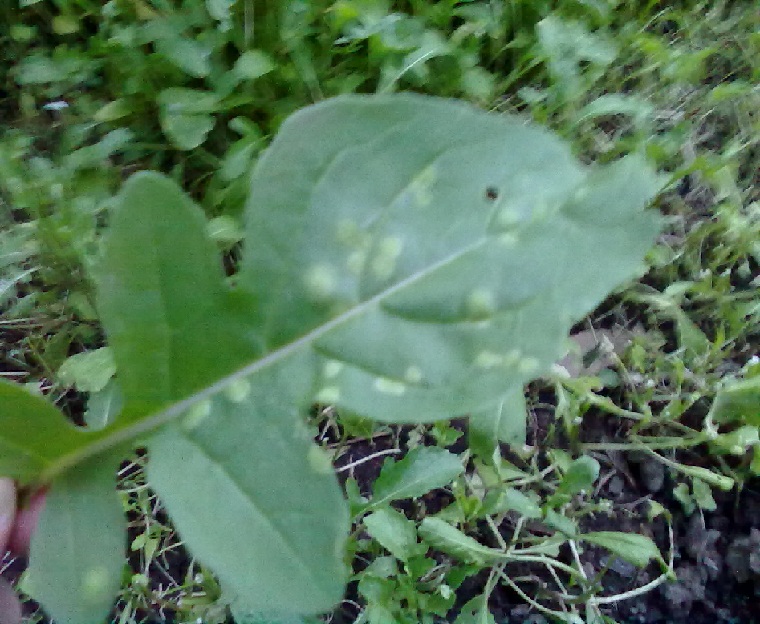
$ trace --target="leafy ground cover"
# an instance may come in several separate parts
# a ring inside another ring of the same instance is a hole
[[[570,141],[581,160],[605,163],[638,151],[662,172],[667,185],[655,204],[667,217],[667,228],[649,255],[647,276],[616,293],[574,330],[576,348],[552,376],[525,388],[530,416],[526,447],[503,447],[501,460],[488,463],[472,453],[467,421],[421,426],[381,426],[323,404],[315,405],[309,421],[341,477],[355,520],[349,548],[354,574],[345,599],[328,619],[335,622],[388,622],[697,621],[751,621],[760,583],[760,453],[758,439],[760,205],[758,201],[758,19],[750,3],[470,2],[298,2],[27,1],[0,7],[3,60],[0,150],[2,375],[46,394],[77,423],[107,422],[114,409],[113,375],[94,301],[94,269],[115,195],[130,173],[148,168],[166,172],[205,209],[210,233],[232,277],[237,273],[249,171],[286,116],[311,103],[346,92],[412,91],[463,98],[485,109],[514,113],[548,126]],[[186,552],[145,478],[145,455],[120,468],[120,494],[130,525],[130,559],[115,621],[226,621],[226,607],[215,578]],[[634,535],[651,536],[663,555],[649,561]],[[554,539],[580,529],[598,534],[597,542]],[[633,541],[611,543],[607,531],[624,531]],[[496,556],[520,548],[522,557]],[[30,618],[43,618],[29,602]]]

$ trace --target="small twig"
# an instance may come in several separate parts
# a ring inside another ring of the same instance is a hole
[[[588,581],[588,577],[583,567],[577,548],[576,540],[568,540],[568,544],[572,553],[580,574],[584,580]]]
[[[502,550],[507,551],[508,547],[501,534],[493,519],[490,515],[486,515],[486,521],[495,537],[499,545]]]
[[[376,458],[387,455],[393,454],[397,454],[401,452],[399,449],[387,449],[372,454],[350,463],[337,469],[336,468],[336,473],[339,473],[347,471],[357,466],[370,461]]]
[[[513,552],[514,548],[517,543],[519,535],[522,529],[525,520],[525,516],[520,516],[516,523],[511,540],[512,545],[507,550],[508,554]]]
[[[546,556],[538,555],[521,555],[518,550],[517,554],[513,551],[507,555],[505,553],[505,558],[509,561],[532,562],[555,567],[566,572],[572,576],[577,576],[578,574],[576,569],[568,565]]]
[[[553,578],[555,582],[558,586],[563,597],[568,595],[567,590],[565,586],[562,582],[558,574],[555,569],[551,566],[547,565],[546,567],[550,574]]]
[[[540,612],[553,617],[561,619],[565,619],[565,612],[555,611],[542,605],[530,597],[524,592],[502,571],[498,571],[497,573],[501,579],[505,582],[524,600]]]

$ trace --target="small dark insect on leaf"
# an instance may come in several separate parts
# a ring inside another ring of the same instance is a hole
[[[490,187],[490,186],[486,188],[485,194],[486,198],[490,201],[494,201],[499,198],[497,197],[499,196],[498,189],[495,187]]]

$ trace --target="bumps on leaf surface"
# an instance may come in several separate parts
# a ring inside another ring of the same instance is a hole
[[[254,312],[269,350],[306,338],[319,357],[345,365],[322,383],[337,405],[377,420],[415,422],[445,418],[499,403],[504,394],[546,371],[559,356],[571,325],[601,301],[609,291],[639,273],[660,225],[657,214],[643,210],[657,190],[657,178],[640,158],[631,156],[606,167],[586,168],[573,157],[568,147],[548,132],[506,116],[491,114],[448,100],[406,94],[383,96],[343,96],[305,109],[289,118],[255,169],[247,215],[247,234],[240,283],[260,303]]]

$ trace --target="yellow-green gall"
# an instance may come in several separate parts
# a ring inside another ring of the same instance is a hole
[[[335,296],[337,288],[337,278],[334,269],[330,265],[324,264],[317,264],[308,269],[304,277],[304,283],[307,292],[311,299],[318,302],[323,302],[328,301]]]
[[[236,403],[240,403],[247,399],[250,393],[250,383],[245,379],[238,379],[228,384],[224,391],[225,396],[231,401]]]
[[[403,244],[400,237],[387,237],[380,241],[377,247],[376,253],[372,260],[371,265],[372,272],[375,277],[380,280],[389,279],[397,267],[397,260],[400,255],[403,248]]]
[[[326,405],[332,405],[338,402],[340,398],[340,389],[335,386],[328,386],[320,390],[315,397],[317,402]]]
[[[200,401],[189,409],[181,421],[181,425],[184,430],[189,432],[197,428],[211,413],[211,402],[208,398],[204,400]]]
[[[406,387],[403,383],[379,376],[374,383],[374,387],[378,392],[395,396],[400,396],[404,394],[406,390]]]
[[[465,308],[468,319],[473,320],[484,320],[491,317],[497,311],[496,300],[492,291],[484,288],[477,288],[470,292],[466,299]]]
[[[406,370],[404,376],[405,381],[411,384],[419,384],[422,380],[423,376],[422,372],[420,368],[416,366],[409,366]]]

